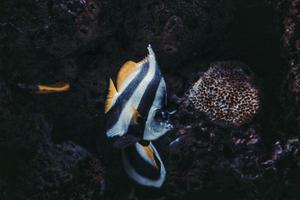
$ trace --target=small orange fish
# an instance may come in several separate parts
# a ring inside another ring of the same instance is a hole
[[[38,94],[42,94],[57,93],[66,92],[70,90],[70,84],[68,83],[59,83],[46,85],[44,84],[32,85],[28,85],[19,83],[18,85],[20,88],[34,92]]]

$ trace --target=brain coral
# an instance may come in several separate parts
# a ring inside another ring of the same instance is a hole
[[[259,91],[254,85],[252,77],[249,73],[249,71],[242,63],[222,62],[218,62],[212,64],[209,68],[192,87],[187,94],[187,98],[191,106],[196,110],[206,114],[210,120],[221,125],[238,127],[250,121],[258,111],[260,107],[260,98]]]

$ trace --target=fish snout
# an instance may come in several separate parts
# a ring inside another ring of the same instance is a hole
[[[162,110],[158,110],[155,116],[155,119],[158,121],[170,120],[172,117],[177,111],[178,110],[174,110],[170,111],[165,109],[160,109]]]
[[[172,120],[172,113],[171,113],[167,111],[168,112],[164,112],[162,113],[164,122],[165,122],[165,125],[168,130],[170,130],[174,129],[174,124]]]

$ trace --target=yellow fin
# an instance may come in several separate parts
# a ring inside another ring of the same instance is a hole
[[[113,102],[113,98],[118,94],[113,82],[112,79],[109,79],[109,85],[108,92],[105,104],[104,112],[106,113],[111,109]]]
[[[138,118],[142,117],[141,116],[141,115],[136,108],[132,106],[133,117],[132,117],[134,125],[135,124],[139,123],[138,122]]]
[[[40,94],[54,93],[59,92],[65,92],[69,90],[70,88],[70,84],[68,83],[55,83],[57,84],[47,85],[37,85],[38,89],[37,93]]]
[[[151,159],[155,165],[155,167],[157,167],[156,164],[153,151],[148,147],[150,146],[143,146],[143,148],[146,153]]]
[[[120,90],[122,86],[122,85],[125,80],[138,66],[138,64],[132,61],[127,61],[121,68],[119,71],[117,78],[117,89]]]

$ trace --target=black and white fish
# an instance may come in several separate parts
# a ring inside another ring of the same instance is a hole
[[[166,172],[164,165],[159,155],[159,154],[154,146],[151,142],[147,145],[144,145],[138,142],[122,150],[122,157],[124,168],[129,177],[139,184],[145,186],[151,187],[160,188],[165,180]]]
[[[166,85],[156,61],[156,57],[150,45],[148,47],[148,56],[143,60],[137,63],[130,61],[126,62],[121,68],[117,75],[116,88],[111,78],[109,81],[109,88],[105,106],[106,122],[106,135],[110,138],[118,138],[115,144],[118,147],[123,148],[129,145],[134,144],[138,141],[143,140],[149,141],[157,139],[168,131],[173,127],[170,122],[169,118],[169,114],[166,110]]]

